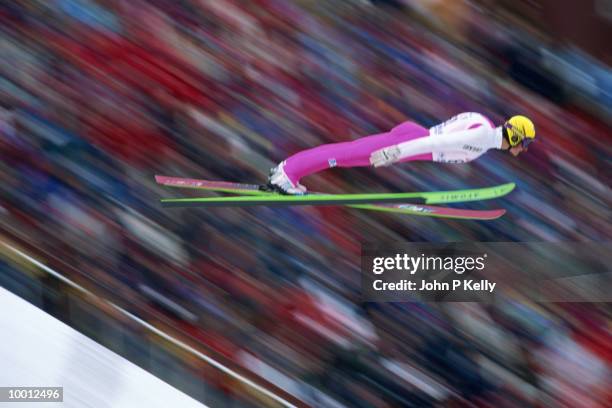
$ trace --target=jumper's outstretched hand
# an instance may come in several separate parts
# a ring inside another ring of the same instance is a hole
[[[388,147],[378,150],[372,153],[370,157],[370,163],[375,167],[388,166],[398,161],[400,157],[400,150],[397,145],[393,145]]]

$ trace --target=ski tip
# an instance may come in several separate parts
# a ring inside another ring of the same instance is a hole
[[[454,219],[470,220],[481,221],[489,221],[496,220],[504,216],[508,212],[504,209],[495,209],[491,210],[474,211],[469,213],[464,217],[458,217]],[[452,216],[448,218],[453,218]]]
[[[514,190],[516,186],[515,182],[511,182],[503,184],[493,187],[494,191],[494,195],[498,197],[501,197],[508,194]]]
[[[488,221],[496,220],[504,216],[508,212],[504,209],[493,209],[491,210],[467,210],[463,216],[459,215],[450,215],[446,216],[441,214],[440,217],[458,220]]]
[[[497,209],[495,210],[490,210],[490,217],[486,218],[483,218],[483,220],[495,220],[500,218],[506,214],[508,210],[504,209]]]
[[[451,215],[447,216],[442,215],[441,217],[459,220],[487,221],[491,221],[496,220],[504,216],[508,212],[504,209],[494,209],[490,210],[467,210],[463,216],[460,215],[454,216]]]

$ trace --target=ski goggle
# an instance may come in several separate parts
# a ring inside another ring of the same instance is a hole
[[[516,146],[520,143],[523,148],[525,148],[535,140],[535,138],[530,138],[525,136],[523,132],[519,129],[508,123],[504,123],[504,128],[512,130],[513,134],[509,138],[510,143],[512,147]]]

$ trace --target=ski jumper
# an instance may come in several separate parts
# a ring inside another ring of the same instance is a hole
[[[328,168],[370,166],[370,155],[377,150],[395,145],[399,147],[401,154],[399,162],[418,161],[428,161],[454,163],[463,163],[473,160],[492,148],[501,148],[502,140],[502,132],[501,127],[496,128],[488,118],[478,113],[469,112],[457,115],[445,122],[428,129],[413,122],[405,122],[395,127],[388,132],[364,137],[353,141],[323,145],[296,153],[285,160],[283,168],[292,183],[297,184],[301,178]]]

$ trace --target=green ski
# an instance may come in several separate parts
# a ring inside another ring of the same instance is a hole
[[[289,196],[256,190],[253,184],[245,184],[225,182],[209,182],[202,180],[182,179],[156,176],[158,183],[175,187],[200,188],[208,190],[245,194],[250,194],[246,196],[194,198],[170,198],[161,200],[163,205],[169,207],[212,207],[223,206],[227,207],[264,205],[269,206],[316,205],[369,205],[375,203],[396,203],[408,200],[420,200],[426,204],[467,202],[492,199],[506,195],[514,189],[515,183],[508,183],[492,187],[460,190],[433,192],[385,193],[363,194],[309,194],[301,196]],[[383,211],[391,211],[390,207],[386,207]],[[179,182],[169,183],[172,179]],[[180,180],[191,181],[181,183]]]

